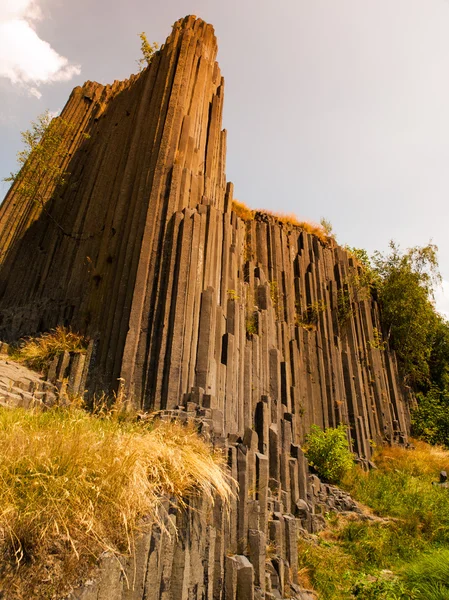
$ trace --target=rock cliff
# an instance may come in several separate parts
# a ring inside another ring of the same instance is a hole
[[[240,487],[229,518],[216,507],[200,519],[195,511],[183,518],[204,540],[181,534],[170,553],[158,532],[140,556],[143,571],[154,579],[139,592],[119,591],[113,598],[206,598],[301,597],[295,585],[296,539],[298,527],[311,530],[318,525],[313,490],[301,444],[312,423],[325,427],[346,423],[356,453],[369,461],[372,442],[406,441],[408,415],[393,353],[379,337],[382,327],[376,299],[360,283],[361,270],[355,260],[332,240],[321,239],[302,228],[260,212],[243,221],[233,209],[233,187],[225,178],[226,133],[221,127],[225,84],[216,61],[217,43],[212,26],[188,16],[176,23],[170,36],[142,73],[107,86],[89,82],[73,91],[60,117],[67,125],[57,160],[67,182],[57,185],[46,176],[39,183],[39,199],[24,197],[15,183],[0,208],[0,335],[7,342],[63,324],[91,338],[89,352],[82,361],[64,360],[54,371],[69,378],[73,392],[115,390],[120,380],[136,407],[200,419],[204,430],[229,453],[229,466]],[[273,557],[265,557],[265,544],[271,544]],[[151,548],[157,565],[150,568]]]

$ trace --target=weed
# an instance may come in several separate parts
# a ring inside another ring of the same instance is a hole
[[[335,237],[333,231],[333,227],[331,222],[323,217],[320,220],[320,224],[323,229],[325,233],[328,237]]]
[[[251,338],[254,335],[258,334],[258,311],[253,311],[246,314],[245,326],[246,328],[247,337]]]
[[[275,279],[269,282],[270,290],[270,296],[275,313],[278,320],[280,320],[282,316],[283,308],[282,297],[279,288],[278,283]]]
[[[321,541],[318,537],[317,543],[312,543],[301,538],[298,544],[299,574],[302,585],[316,589],[320,594],[320,600],[347,600],[353,581],[356,576],[356,565],[352,558],[341,549],[337,543]]]
[[[373,340],[368,340],[367,343],[371,348],[376,349],[383,351],[385,350],[387,346],[387,342],[383,340],[382,332],[377,328],[375,326],[373,329]]]
[[[337,317],[340,327],[347,323],[350,318],[352,314],[352,307],[350,294],[347,284],[344,287],[338,290],[337,295]]]
[[[138,34],[141,41],[141,49],[142,57],[136,61],[139,66],[139,71],[141,71],[150,64],[156,52],[159,48],[159,44],[156,42],[150,43],[147,38],[145,32]]]
[[[388,573],[382,573],[379,577],[369,576],[363,574],[351,589],[352,596],[360,600],[411,600],[417,596],[410,594],[410,590],[405,583],[400,581],[398,577],[392,576]]]
[[[309,330],[316,328],[319,319],[319,315],[327,310],[327,306],[325,302],[321,299],[317,301],[308,305],[304,311],[300,314],[296,313],[296,323],[297,325]]]

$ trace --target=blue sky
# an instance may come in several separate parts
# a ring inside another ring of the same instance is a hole
[[[449,44],[449,4],[448,0],[239,0],[167,0],[164,4],[150,0],[76,0],[0,0],[0,179],[15,168],[15,156],[20,147],[20,133],[44,109],[61,110],[72,88],[89,79],[107,83],[136,71],[140,51],[138,33],[144,30],[151,41],[164,42],[174,20],[192,13],[213,24],[219,41],[219,61],[226,83],[224,125],[228,130],[227,176],[235,184],[235,196],[251,206],[295,213],[301,218],[319,221],[322,216],[331,221],[340,243],[385,251],[391,238],[405,247],[426,244],[430,239],[437,244],[446,293],[439,291],[438,307],[449,313]],[[7,192],[7,184],[0,184],[0,196]]]

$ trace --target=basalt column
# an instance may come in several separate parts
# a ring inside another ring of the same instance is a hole
[[[74,90],[61,115],[65,133],[57,159],[65,172],[66,184],[57,188],[45,175],[34,198],[23,197],[17,185],[13,186],[0,209],[0,248],[2,263],[0,278],[1,333],[4,339],[12,340],[65,324],[95,339],[89,378],[91,388],[114,389],[121,374],[140,397],[150,345],[152,354],[158,353],[163,333],[158,322],[170,300],[166,292],[170,277],[167,253],[180,228],[180,215],[200,205],[223,211],[225,192],[224,166],[225,154],[225,133],[220,129],[223,100],[223,81],[216,61],[217,45],[212,27],[192,16],[177,22],[165,44],[144,71],[126,81],[107,86],[89,82]]]
[[[56,158],[65,173],[65,183],[58,186],[44,173],[35,198],[24,197],[18,184],[13,186],[0,210],[0,334],[9,341],[63,324],[90,337],[91,345],[85,365],[88,392],[116,390],[120,380],[135,407],[153,410],[196,407],[211,413],[217,433],[243,436],[248,429],[257,432],[259,453],[271,452],[270,478],[289,489],[289,466],[275,457],[288,453],[291,444],[300,444],[313,422],[325,427],[348,423],[356,452],[369,458],[371,440],[404,440],[409,425],[394,356],[382,336],[382,324],[376,299],[359,285],[359,265],[331,240],[320,239],[301,228],[258,212],[245,222],[232,210],[233,186],[225,181],[226,136],[222,126],[224,84],[216,61],[217,44],[213,28],[192,16],[176,22],[169,38],[142,73],[107,87],[89,82],[74,90],[60,118],[64,131]]]
[[[225,181],[226,132],[221,129],[224,87],[216,59],[217,44],[213,28],[194,16],[178,21],[163,47],[140,74],[108,86],[90,82],[74,90],[61,115],[59,147],[49,164],[64,174],[64,181],[51,179],[52,169],[43,170],[26,195],[20,181],[13,185],[0,209],[0,338],[11,342],[64,324],[90,338],[87,356],[57,359],[51,372],[81,393],[112,392],[121,384],[135,408],[160,411],[160,418],[194,419],[204,433],[227,453],[230,472],[239,485],[228,512],[217,505],[166,516],[177,520],[181,536],[168,539],[157,529],[142,539],[130,572],[140,583],[130,592],[114,559],[117,593],[104,592],[104,597],[140,600],[147,598],[226,600],[304,598],[297,585],[297,535],[302,528],[315,533],[323,523],[319,512],[346,500],[308,474],[308,464],[301,446],[312,424],[330,428],[344,422],[355,453],[367,464],[374,443],[405,443],[410,422],[395,358],[383,333],[380,309],[370,287],[363,286],[363,268],[336,242],[262,212],[248,212],[244,221],[233,208],[233,186]],[[306,198],[300,212],[308,212]]]

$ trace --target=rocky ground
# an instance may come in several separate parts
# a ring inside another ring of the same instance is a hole
[[[44,379],[41,374],[31,370],[25,366],[11,360],[7,354],[0,354],[0,406],[31,408],[38,405],[49,404],[53,404],[56,400],[56,387]]]

